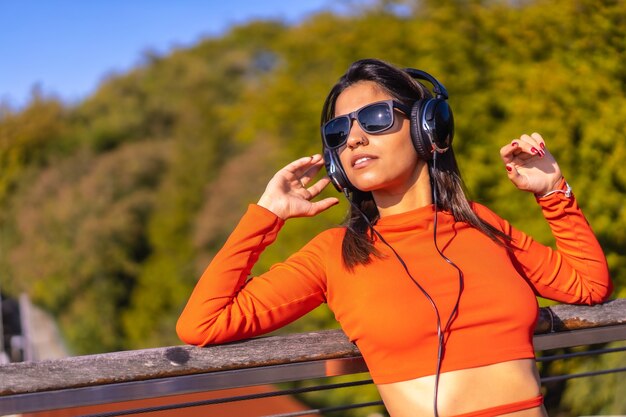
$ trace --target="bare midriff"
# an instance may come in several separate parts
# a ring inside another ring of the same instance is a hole
[[[440,375],[438,390],[438,413],[440,417],[447,417],[530,399],[540,395],[540,383],[534,360],[530,359],[521,359],[473,368],[447,372]],[[379,392],[391,417],[433,416],[435,376],[427,376],[410,380],[378,385]],[[542,406],[504,415],[519,417],[548,417]]]

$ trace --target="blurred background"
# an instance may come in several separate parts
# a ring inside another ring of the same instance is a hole
[[[504,0],[240,1],[220,2],[112,1],[97,3],[61,1],[3,1],[0,5],[0,284],[4,312],[22,298],[59,327],[58,341],[73,355],[179,344],[174,331],[175,321],[203,269],[223,243],[249,203],[256,202],[274,171],[293,159],[320,151],[319,122],[322,103],[330,88],[352,61],[370,56],[431,72],[447,87],[456,122],[455,149],[471,199],[483,203],[546,245],[554,242],[532,196],[514,191],[499,160],[499,147],[524,133],[542,132],[604,248],[616,286],[614,297],[626,297],[626,66],[626,2],[618,0]],[[559,415],[626,414],[625,377],[618,374],[568,382],[559,397]],[[299,248],[318,232],[341,223],[348,207],[345,203],[315,218],[290,221],[254,269],[259,273]],[[338,327],[331,313],[323,306],[282,331],[292,332]],[[568,362],[569,367],[593,368],[593,360]],[[9,332],[12,324],[5,319],[4,332]]]

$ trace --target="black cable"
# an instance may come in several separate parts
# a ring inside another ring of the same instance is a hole
[[[413,276],[405,262],[398,253],[384,238],[374,227],[367,215],[349,198],[349,190],[344,189],[344,193],[351,206],[357,210],[365,221],[370,229],[394,254],[411,280],[424,295],[431,305],[436,315],[437,323],[437,335],[438,339],[437,360],[435,377],[434,396],[434,416],[438,417],[438,389],[442,363],[445,351],[445,334],[448,330],[458,310],[461,295],[464,285],[463,278],[463,274],[460,268],[441,251],[437,242],[437,228],[438,220],[437,191],[434,181],[431,181],[434,207],[434,224],[433,237],[434,245],[438,253],[444,260],[458,271],[459,277],[459,290],[454,307],[445,325],[442,330],[441,316],[436,304],[430,295],[419,283]],[[432,170],[436,170],[436,158],[437,152],[433,156]],[[431,172],[431,180],[434,175]]]
[[[438,210],[438,206],[436,182],[434,180],[434,174],[436,171],[437,152],[434,152],[433,157],[431,177],[432,181],[431,183],[435,216],[434,217],[433,236],[434,245],[441,258],[444,260],[458,271],[459,281],[459,289],[454,307],[449,317],[443,330],[439,335],[439,346],[437,366],[435,377],[434,411],[435,417],[438,417],[438,408],[437,404],[438,396],[438,390],[439,380],[443,358],[445,353],[445,335],[458,311],[461,296],[464,286],[463,272],[453,261],[443,254],[439,247],[437,242]]]
[[[349,199],[350,204],[361,214],[370,228],[370,229],[394,254],[402,266],[409,277],[412,281],[424,295],[431,305],[436,315],[437,323],[438,349],[437,356],[437,364],[435,381],[434,400],[434,409],[435,417],[438,417],[437,406],[438,384],[440,370],[443,351],[442,345],[443,341],[441,329],[441,317],[436,304],[429,294],[417,281],[410,272],[405,262],[398,253],[373,226],[370,221],[360,208]]]

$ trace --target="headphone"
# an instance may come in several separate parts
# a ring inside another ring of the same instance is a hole
[[[434,152],[444,153],[450,148],[454,133],[454,124],[452,111],[447,102],[448,96],[447,90],[436,78],[424,71],[407,67],[404,71],[414,79],[427,81],[433,85],[434,98],[426,98],[417,100],[412,106],[409,118],[411,139],[419,157],[423,160],[429,162],[433,159]],[[326,171],[334,186],[339,192],[348,193],[355,188],[350,182],[339,160],[337,153],[324,147],[323,152]]]

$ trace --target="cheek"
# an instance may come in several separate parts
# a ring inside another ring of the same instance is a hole
[[[409,123],[408,122],[403,125],[403,129],[399,133],[399,137],[396,143],[401,150],[400,151],[403,155],[408,156],[412,158],[417,158],[418,156],[417,152],[413,143],[413,140],[411,136],[410,131]]]
[[[402,131],[389,140],[386,144],[386,151],[394,156],[391,161],[392,165],[397,165],[397,168],[404,167],[408,164],[414,164],[417,160],[419,158],[416,150],[409,133]]]
[[[399,150],[397,154],[402,158],[408,161],[414,162],[415,160],[416,162],[419,158],[418,154],[411,140],[410,138],[407,142],[406,140],[403,145],[401,150]]]

